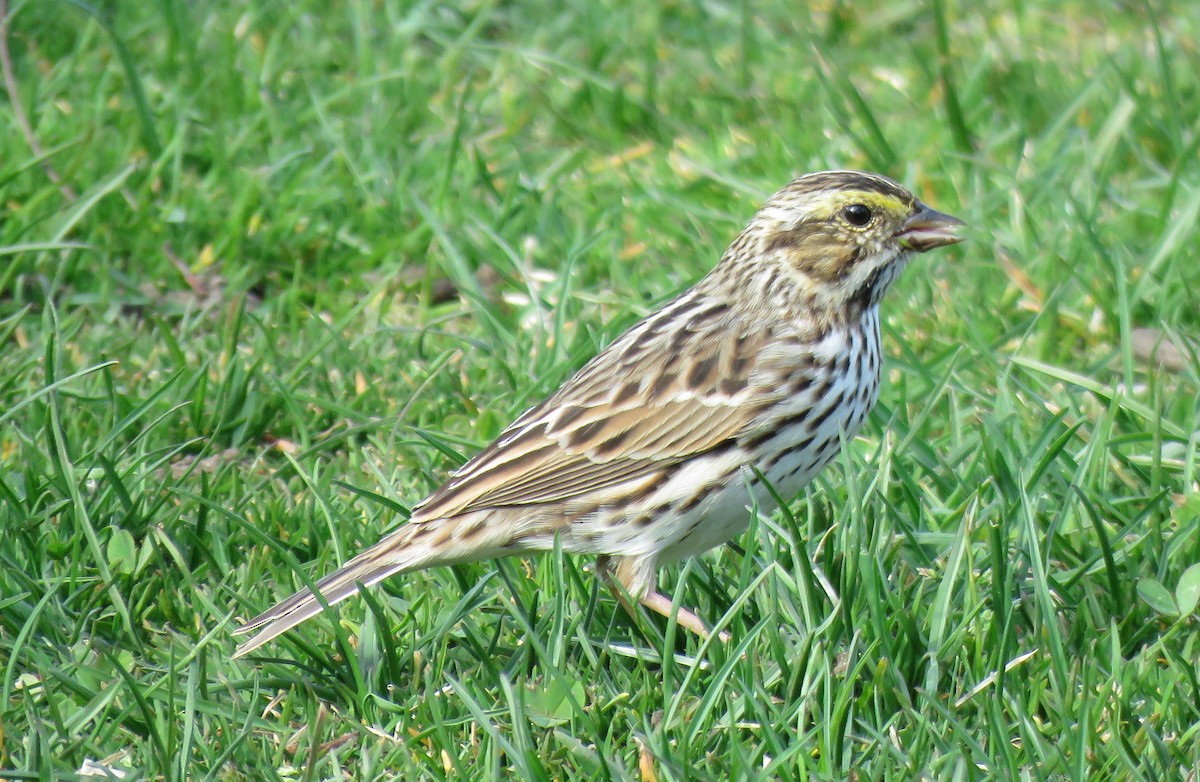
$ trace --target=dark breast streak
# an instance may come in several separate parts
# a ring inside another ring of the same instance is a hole
[[[834,331],[826,339],[840,339],[843,343],[837,351],[798,356],[795,368],[783,385],[793,392],[780,405],[783,409],[756,432],[741,439],[739,443],[750,455],[750,462],[771,481],[774,488],[789,499],[801,490],[836,454],[843,437],[853,437],[861,427],[876,401],[880,378],[880,361],[877,310],[865,312],[860,322],[847,329]]]

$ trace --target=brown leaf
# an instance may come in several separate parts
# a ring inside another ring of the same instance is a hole
[[[658,778],[654,766],[654,759],[643,739],[637,738],[636,740],[639,750],[639,773],[641,782],[657,782]]]

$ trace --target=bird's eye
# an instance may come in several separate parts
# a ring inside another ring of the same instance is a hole
[[[867,225],[870,221],[872,217],[872,213],[869,207],[859,203],[855,203],[846,206],[842,211],[843,216],[850,224],[861,227]]]

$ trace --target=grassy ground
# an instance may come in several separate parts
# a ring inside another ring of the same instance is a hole
[[[18,103],[0,101],[0,778],[67,779],[89,759],[145,779],[948,780],[1194,780],[1200,763],[1200,491],[1200,366],[1187,341],[1200,332],[1199,14],[1193,4],[1060,2],[739,4],[316,2],[28,0],[10,6],[9,54]],[[705,644],[649,616],[634,624],[592,578],[585,559],[558,555],[447,569],[397,579],[240,662],[231,662],[231,627],[374,540],[453,468],[628,325],[705,272],[763,198],[798,172],[829,167],[879,169],[970,223],[970,242],[915,263],[886,303],[889,377],[865,434],[788,512],[760,518],[738,544],[663,573],[666,588],[733,633],[733,645]]]

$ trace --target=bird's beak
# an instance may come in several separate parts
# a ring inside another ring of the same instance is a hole
[[[916,211],[903,224],[895,235],[902,247],[915,252],[925,252],[935,248],[954,244],[962,241],[962,237],[957,234],[956,229],[966,224],[960,219],[937,211],[918,201]]]

